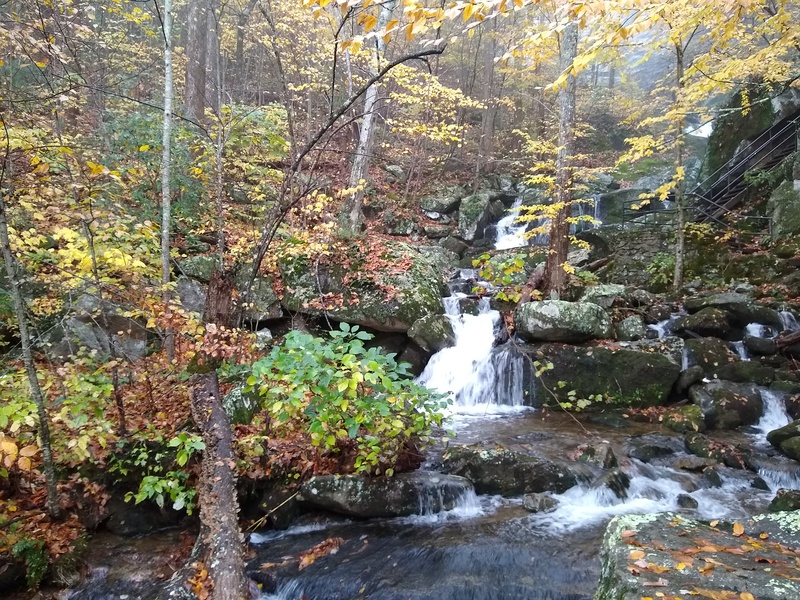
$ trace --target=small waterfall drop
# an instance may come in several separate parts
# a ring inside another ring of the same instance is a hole
[[[754,427],[757,433],[754,434],[756,438],[756,442],[762,445],[769,445],[766,439],[767,434],[771,431],[789,424],[792,420],[786,409],[784,393],[762,388],[761,393],[763,404],[763,413],[761,419],[756,423]]]
[[[745,346],[743,341],[736,341],[731,343],[732,348],[737,354],[742,361],[749,361],[750,359],[748,352]]]
[[[780,311],[779,313],[781,321],[783,325],[783,330],[792,332],[800,330],[800,323],[798,323],[797,319],[793,313],[789,311]]]
[[[507,215],[498,222],[496,228],[496,239],[495,248],[499,250],[510,249],[520,247],[527,245],[527,241],[524,236],[528,223],[517,224],[516,220],[519,216],[523,201],[523,197],[517,197]]]
[[[746,335],[757,338],[769,338],[774,337],[773,331],[769,326],[763,325],[759,323],[751,323],[746,326],[745,331]]]
[[[659,339],[666,337],[671,333],[672,325],[681,317],[685,315],[685,313],[672,313],[669,318],[648,326],[649,329],[656,331]]]

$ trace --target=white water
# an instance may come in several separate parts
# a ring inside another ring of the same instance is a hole
[[[457,304],[447,297],[444,302],[447,313],[453,325],[456,344],[433,355],[417,381],[429,388],[445,394],[451,394],[454,400],[453,412],[469,414],[489,414],[520,410],[523,405],[523,359],[509,348],[494,348],[496,331],[500,323],[500,313],[490,309],[488,299],[480,299],[478,315],[454,314]]]
[[[748,361],[750,360],[748,352],[745,346],[743,341],[736,341],[731,343],[734,350],[742,361]]]
[[[758,432],[754,434],[756,444],[764,446],[769,446],[766,437],[769,432],[789,424],[792,420],[788,414],[786,409],[784,393],[762,388],[761,393],[763,404],[763,413],[761,419],[755,424],[754,429]]]
[[[760,338],[766,338],[773,337],[772,332],[770,327],[763,325],[759,323],[751,323],[746,326],[745,331],[746,335],[753,337]]]
[[[800,325],[797,320],[794,314],[788,311],[780,311],[779,313],[784,330],[789,331],[795,331],[800,330]]]
[[[673,324],[681,317],[685,315],[685,313],[672,313],[668,319],[647,326],[648,328],[657,332],[659,339],[669,335]]]
[[[524,246],[528,243],[524,236],[528,223],[517,224],[516,220],[520,213],[520,208],[522,207],[523,199],[520,195],[514,202],[507,215],[498,222],[496,228],[496,239],[495,248],[499,250],[515,248]]]

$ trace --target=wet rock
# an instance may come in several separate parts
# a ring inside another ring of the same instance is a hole
[[[464,477],[473,483],[478,494],[499,494],[505,496],[517,496],[527,493],[550,491],[556,493],[562,493],[577,484],[576,476],[565,466],[546,459],[531,456],[510,450],[502,446],[474,445],[470,446],[455,446],[447,450],[443,457],[443,468],[444,472]]]
[[[694,431],[701,432],[706,430],[706,425],[703,414],[700,407],[692,405],[686,405],[678,407],[672,407],[666,410],[663,416],[663,422],[665,426],[674,431],[681,433]]]
[[[722,338],[726,338],[730,332],[731,328],[729,323],[727,313],[719,309],[710,307],[703,309],[696,313],[679,318],[672,327],[672,331],[677,334],[691,332],[703,336],[708,336]]]
[[[455,343],[455,337],[453,331],[452,323],[448,317],[444,315],[428,315],[416,321],[411,327],[408,332],[408,336],[422,348],[426,353],[433,354],[445,348],[452,347]]]
[[[737,384],[725,381],[714,381],[693,386],[689,389],[689,396],[692,402],[701,408],[707,426],[711,429],[734,429],[744,425],[752,425],[759,420],[763,411],[763,402],[758,388],[753,384]]]
[[[153,502],[147,501],[136,504],[132,501],[127,503],[123,498],[123,494],[113,491],[110,499],[107,504],[109,516],[104,523],[105,530],[122,537],[132,537],[150,533],[163,528],[178,525],[184,518],[184,514],[174,510],[167,506],[160,508]]]
[[[689,509],[696,509],[698,506],[698,501],[691,496],[687,494],[680,494],[677,498],[677,503],[679,507]]]
[[[289,527],[301,514],[300,505],[297,491],[289,488],[279,486],[274,489],[265,492],[259,503],[259,509],[266,517],[270,525],[275,529],[283,530]]]
[[[769,485],[763,478],[759,476],[754,476],[751,482],[751,487],[754,489],[758,489],[764,491],[770,491],[771,489]]]
[[[542,341],[579,343],[594,339],[606,339],[611,337],[611,321],[606,312],[594,303],[576,303],[554,300],[531,302],[520,305],[515,312],[515,321],[518,335],[526,341]]]
[[[527,510],[533,513],[538,513],[549,512],[556,509],[558,505],[558,501],[550,495],[542,493],[532,493],[523,495],[523,507]]]
[[[585,347],[557,344],[532,345],[519,347],[534,361],[553,364],[553,368],[545,371],[538,377],[528,376],[526,386],[532,390],[532,397],[549,401],[554,395],[561,403],[570,401],[569,391],[574,390],[578,398],[588,399],[592,395],[602,394],[603,399],[610,399],[619,407],[649,407],[663,404],[667,399],[681,369],[666,356],[653,352],[640,352],[626,349],[616,350],[599,347]],[[525,361],[526,368],[530,369],[530,361]]]
[[[490,204],[491,204],[490,196],[485,193],[477,193],[462,199],[459,209],[458,228],[458,237],[465,241],[470,242],[483,237],[483,231],[485,227],[489,222],[491,214]]]
[[[626,290],[624,286],[616,284],[602,284],[588,287],[582,296],[580,301],[586,303],[592,303],[597,305],[606,310],[610,309],[614,304],[624,300]]]
[[[610,469],[618,466],[618,461],[610,445],[605,443],[594,445],[585,445],[578,448],[578,454],[577,459],[584,462],[595,465],[603,469]]]
[[[593,600],[639,600],[645,597],[656,597],[655,589],[666,598],[686,597],[684,590],[704,589],[712,590],[721,597],[738,598],[743,590],[751,590],[759,600],[786,600],[800,597],[800,581],[775,575],[776,567],[766,570],[754,568],[752,553],[720,555],[716,548],[738,547],[750,540],[759,543],[759,534],[766,533],[771,545],[758,553],[765,561],[794,571],[793,559],[782,553],[784,549],[800,546],[800,516],[796,513],[778,513],[771,515],[758,515],[744,523],[744,535],[734,535],[732,523],[721,522],[712,528],[707,523],[684,518],[670,513],[657,514],[620,516],[613,519],[606,528],[601,553],[602,564],[600,583]],[[723,563],[725,567],[708,570],[702,574],[695,568],[676,569],[685,550],[694,549],[693,558],[701,563],[707,558]],[[647,568],[635,569],[629,542],[634,539],[638,548],[643,554],[642,561]],[[702,539],[714,552],[698,552],[696,539]],[[658,570],[649,568],[652,563]]]
[[[744,346],[750,354],[761,356],[770,356],[776,354],[778,350],[776,342],[772,339],[766,338],[762,338],[749,335],[745,335],[743,339]]]
[[[645,319],[648,324],[653,324],[664,321],[670,318],[674,309],[671,305],[661,304],[650,306],[650,307],[645,314]]]
[[[616,324],[615,328],[618,340],[623,341],[635,341],[643,339],[647,336],[647,328],[642,317],[637,315],[627,317],[627,318]]]
[[[723,481],[719,471],[719,467],[715,466],[705,468],[701,478],[702,487],[713,488],[717,488],[722,487]]]
[[[318,509],[323,509],[350,517],[367,518],[394,517],[439,512],[452,509],[461,498],[473,491],[470,482],[461,477],[430,472],[420,471],[400,474],[390,478],[368,478],[357,475],[330,475],[314,477],[302,485],[298,499],[302,505]]]
[[[769,386],[775,377],[775,369],[762,364],[756,360],[731,363],[724,365],[716,370],[716,376],[720,379],[737,383],[754,383],[759,386]]]
[[[800,461],[800,420],[796,420],[787,425],[772,431],[767,434],[767,439],[769,443],[791,458]]]
[[[608,488],[619,498],[623,500],[627,498],[631,481],[629,476],[619,469],[614,469],[605,473],[594,482],[592,487],[597,488]]]
[[[703,435],[698,433],[687,433],[684,440],[687,451],[699,457],[711,459],[725,464],[726,466],[737,469],[746,469],[748,458],[748,454],[741,449],[730,445],[714,441]]]
[[[698,456],[684,456],[673,462],[673,468],[693,472],[703,472],[708,468],[718,465],[718,461],[707,458],[702,458]]]
[[[800,394],[800,382],[790,381],[780,381],[776,380],[770,385],[770,389],[772,390],[789,394]]]
[[[386,269],[372,277],[349,280],[360,261],[366,258],[358,254],[350,257],[354,264],[348,269],[336,264],[316,266],[310,257],[281,256],[278,263],[285,286],[283,305],[289,310],[306,314],[321,315],[324,311],[332,319],[359,325],[386,332],[405,332],[419,319],[429,314],[442,314],[441,293],[444,286],[442,275],[432,260],[411,245],[399,242],[387,243],[381,259],[404,267],[396,269]],[[317,305],[321,294],[333,294],[342,296],[342,303],[325,311]],[[386,289],[393,290],[388,295]]]
[[[672,447],[674,444],[672,440],[656,441],[649,441],[649,438],[645,439],[632,438],[631,442],[631,446],[628,452],[629,456],[645,463],[649,463],[656,459],[674,454],[676,450]]]
[[[699,339],[688,339],[685,343],[689,362],[702,368],[707,377],[714,377],[717,369],[727,364],[738,360],[737,356],[729,349],[725,342],[716,338],[703,338]]]
[[[691,386],[702,381],[705,375],[703,368],[695,364],[684,371],[682,371],[675,385],[675,389],[676,393],[682,395],[686,393]]]
[[[784,489],[782,488],[777,491],[775,496],[768,507],[768,511],[772,513],[786,511],[796,511],[800,510],[800,490],[788,489]]]
[[[588,415],[587,420],[591,423],[598,425],[615,429],[625,429],[631,427],[631,422],[626,413],[622,409],[616,410],[606,410],[599,412],[593,412]]]

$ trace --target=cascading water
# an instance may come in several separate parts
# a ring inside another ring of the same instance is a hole
[[[788,311],[780,311],[779,313],[781,321],[783,325],[783,329],[791,332],[800,330],[800,324],[794,314]]]
[[[519,216],[523,201],[523,197],[519,196],[514,202],[507,215],[498,222],[496,228],[496,239],[495,248],[501,250],[521,247],[527,245],[527,241],[524,235],[528,225],[527,223],[517,224],[516,220]]]
[[[764,388],[760,390],[763,403],[763,413],[761,418],[754,427],[756,431],[755,436],[757,444],[769,446],[766,437],[769,432],[789,424],[792,420],[786,409],[784,393]]]
[[[648,326],[648,328],[655,331],[659,339],[666,337],[670,335],[672,327],[677,320],[687,313],[682,312],[671,314],[669,318]]]

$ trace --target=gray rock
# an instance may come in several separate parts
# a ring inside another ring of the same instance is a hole
[[[262,321],[279,319],[283,316],[283,312],[280,301],[274,291],[271,277],[264,275],[260,275],[255,278],[249,294],[246,300],[247,304],[243,312],[243,318],[250,323],[258,323]],[[251,273],[251,265],[247,264],[239,269],[234,279],[235,287],[242,293],[245,289]]]
[[[627,498],[631,480],[629,476],[619,469],[613,469],[605,473],[594,482],[592,487],[597,488],[607,488],[613,492],[615,496],[623,500]]]
[[[709,337],[726,338],[730,332],[731,327],[728,321],[728,316],[725,311],[711,307],[707,307],[696,313],[679,318],[674,324],[671,331],[677,334],[689,332],[705,337]]]
[[[786,180],[773,191],[768,201],[767,210],[771,220],[771,231],[774,239],[800,234],[800,187],[793,180]]]
[[[462,241],[452,236],[449,236],[440,241],[440,245],[445,249],[451,252],[460,258],[462,257],[464,253],[469,247],[469,245]]]
[[[470,446],[455,446],[448,449],[443,456],[443,468],[444,472],[464,477],[471,481],[479,494],[499,494],[505,496],[518,496],[526,493],[550,491],[556,493],[562,493],[577,484],[576,476],[565,466],[549,460],[519,453],[498,445],[474,445]]]
[[[768,508],[769,512],[796,511],[800,510],[800,490],[790,489],[778,489]]]
[[[603,469],[610,469],[618,466],[618,461],[609,443],[601,443],[596,445],[589,444],[579,447],[580,454],[578,460],[595,465]]]
[[[462,200],[459,208],[458,231],[458,236],[463,240],[469,242],[483,238],[483,230],[488,223],[490,218],[490,198],[488,194],[484,193],[479,193],[468,196]]]
[[[424,351],[430,354],[438,352],[455,344],[455,338],[451,321],[446,315],[428,315],[416,321],[408,331],[408,335]]]
[[[432,245],[430,246],[418,246],[417,249],[421,254],[427,258],[440,273],[447,277],[456,270],[459,259],[459,255],[438,245]]]
[[[689,364],[700,366],[708,377],[715,377],[718,369],[725,365],[738,360],[738,358],[728,347],[726,343],[719,339],[713,338],[702,338],[700,339],[688,339],[685,343]]]
[[[394,178],[399,181],[404,181],[406,176],[404,171],[402,167],[398,165],[385,165],[384,170]]]
[[[178,276],[176,283],[176,289],[180,303],[186,311],[202,315],[204,309],[207,292],[207,286],[198,281],[185,276]]]
[[[691,496],[687,494],[680,494],[677,498],[677,503],[679,507],[689,509],[694,509],[698,508],[698,501]]]
[[[775,327],[782,329],[780,316],[775,310],[754,303],[750,297],[740,293],[732,292],[724,292],[707,296],[689,299],[685,301],[685,307],[689,313],[695,313],[707,308],[717,308],[728,313],[731,324],[742,327],[752,323],[758,323]]]
[[[737,598],[743,590],[749,590],[760,600],[787,600],[800,597],[800,581],[779,576],[775,567],[768,570],[753,567],[753,554],[747,553],[725,555],[724,559],[717,553],[716,548],[738,548],[747,540],[759,541],[760,534],[766,533],[771,546],[758,551],[764,562],[790,567],[784,548],[794,548],[800,545],[800,513],[784,513],[757,515],[744,522],[745,528],[744,536],[734,536],[732,523],[721,522],[712,527],[708,523],[689,519],[670,513],[619,516],[613,519],[606,529],[601,551],[601,579],[593,600],[640,600],[645,597],[655,597],[657,591],[667,598],[686,597],[685,590],[705,589]],[[684,552],[690,549],[694,550],[693,559],[704,565],[704,559],[723,560],[725,567],[701,572],[696,568],[676,569]],[[644,553],[642,560],[644,566],[651,564],[670,570],[663,575],[648,568],[633,570],[635,560],[631,558],[631,540],[635,541],[638,549]],[[697,552],[697,539],[702,539],[714,552]]]
[[[444,188],[434,194],[421,198],[419,203],[421,208],[426,211],[444,214],[454,211],[459,205],[464,195],[463,189],[458,187],[451,187],[449,188]]]
[[[248,392],[244,391],[244,383],[235,387],[223,397],[222,402],[223,408],[232,424],[247,424],[251,422],[253,417],[261,408],[261,397],[255,390]]]
[[[783,453],[793,459],[800,461],[800,420],[796,420],[787,425],[769,432],[767,436],[768,442]]]
[[[752,425],[759,420],[763,411],[763,402],[758,388],[753,384],[738,384],[725,381],[713,381],[704,384],[693,385],[689,390],[689,397],[694,404],[700,407],[707,425],[711,429],[734,429],[744,425]]]
[[[533,513],[541,513],[553,511],[558,507],[558,500],[547,494],[543,493],[532,493],[523,495],[523,507],[527,510]]]
[[[750,353],[750,354],[762,356],[771,356],[777,353],[778,349],[775,340],[767,338],[762,338],[749,335],[746,335],[743,340],[744,346]]]
[[[684,394],[688,391],[690,387],[702,381],[705,375],[703,370],[699,365],[694,365],[683,371],[681,373],[675,385],[675,391],[679,394]]]
[[[676,336],[667,336],[667,337],[656,339],[645,339],[633,342],[620,342],[620,346],[624,349],[628,349],[640,352],[655,353],[665,356],[676,365],[682,366],[683,362],[683,355],[685,347],[685,340]]]
[[[643,339],[647,336],[647,328],[642,317],[638,315],[633,315],[616,324],[615,328],[618,340],[623,341],[637,341]]]
[[[635,289],[628,294],[628,300],[633,306],[644,307],[648,307],[652,305],[656,302],[656,296],[645,290],[641,289]]]
[[[531,302],[520,305],[515,312],[515,321],[518,335],[528,341],[550,341],[579,343],[594,339],[606,339],[612,336],[612,328],[610,318],[604,310],[594,303],[576,303],[554,300],[547,301]]]
[[[273,335],[269,329],[264,328],[256,332],[256,343],[255,341],[256,348],[263,351],[269,348],[273,345]]]
[[[588,287],[582,296],[580,301],[586,303],[586,302],[596,304],[602,308],[608,310],[617,302],[625,298],[625,286],[614,284],[602,284]]]
[[[775,370],[768,366],[762,364],[756,360],[729,363],[721,367],[716,370],[716,376],[723,380],[739,383],[754,383],[760,386],[769,386],[775,378]]]
[[[404,473],[391,477],[368,478],[357,475],[330,475],[314,477],[302,485],[298,499],[303,505],[357,518],[382,518],[434,513],[453,509],[459,500],[472,493],[472,484],[462,477],[431,472],[419,471],[411,473]]]
[[[219,264],[219,257],[208,255],[198,255],[189,257],[178,262],[178,270],[187,277],[204,283],[208,283],[214,270],[218,268]]]

